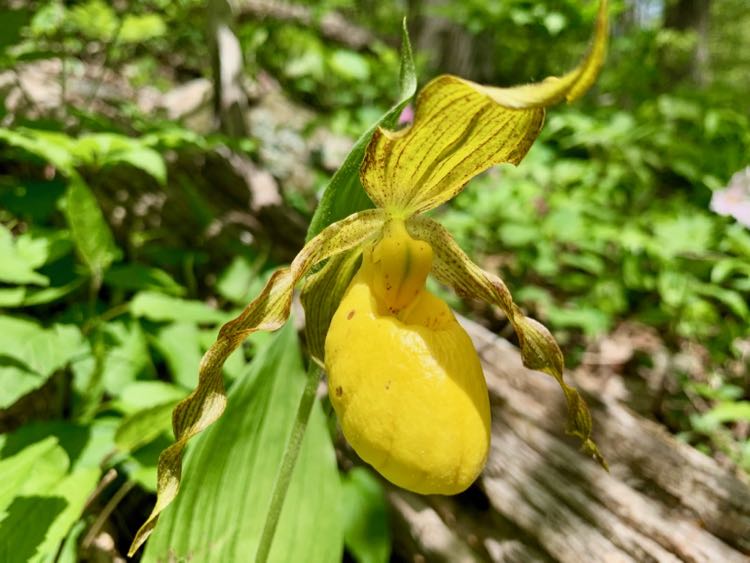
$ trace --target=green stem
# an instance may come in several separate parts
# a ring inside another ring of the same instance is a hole
[[[291,479],[315,399],[321,373],[319,368],[312,360],[307,375],[307,381],[298,408],[294,424],[276,480],[255,560],[256,563],[266,563]]]

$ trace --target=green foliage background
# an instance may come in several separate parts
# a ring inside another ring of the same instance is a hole
[[[72,561],[91,556],[96,536],[112,537],[110,556],[123,553],[152,504],[157,454],[171,441],[170,410],[195,385],[200,357],[223,324],[251,298],[284,255],[272,231],[247,243],[229,238],[219,256],[203,246],[203,237],[173,239],[159,224],[120,228],[105,195],[132,192],[140,185],[181,193],[178,213],[206,230],[219,218],[206,185],[186,163],[207,162],[228,150],[261,164],[267,139],[251,128],[249,139],[226,138],[215,126],[169,119],[165,112],[145,111],[132,97],[108,98],[109,83],[119,76],[136,92],[153,87],[158,93],[212,72],[206,9],[199,0],[140,0],[126,3],[27,1],[0,10],[0,203],[0,517],[0,561]],[[712,193],[750,162],[749,14],[743,0],[713,0],[706,34],[664,26],[664,1],[618,2],[612,11],[615,22],[609,60],[597,86],[582,104],[552,111],[542,136],[520,167],[495,169],[474,181],[457,200],[437,213],[467,251],[506,280],[520,304],[547,324],[563,344],[570,368],[589,369],[598,345],[627,328],[652,342],[618,367],[641,411],[702,450],[750,472],[750,330],[750,229],[708,210]],[[327,0],[296,3],[312,15],[306,23],[245,15],[236,21],[248,82],[274,81],[280,93],[313,116],[298,142],[316,127],[357,139],[399,99],[399,36],[402,15],[409,15],[421,81],[446,70],[488,83],[506,85],[560,73],[576,62],[589,35],[595,4],[581,0],[424,2]],[[229,480],[225,504],[249,491],[267,494],[301,386],[303,366],[293,329],[274,336],[258,334],[229,361],[225,370],[232,397],[245,396],[244,410],[233,410],[197,443],[186,464],[216,486]],[[303,508],[282,522],[281,534],[315,534],[326,528],[318,560],[336,560],[344,550],[357,561],[387,561],[391,548],[380,483],[363,468],[337,473],[331,447],[336,428],[325,402],[316,412],[290,503]],[[175,547],[197,550],[191,542],[215,522],[186,483],[183,505],[177,505],[145,554],[148,559]],[[282,186],[282,211],[309,221],[332,171],[312,157],[306,164],[307,184]],[[25,98],[15,71],[51,61],[56,64],[53,103],[42,107]],[[245,498],[256,509],[245,522],[227,518],[225,548],[237,560],[255,545],[264,499]],[[363,48],[329,37],[317,23],[333,11],[372,38]],[[507,327],[494,313],[453,299],[456,307],[502,332]],[[330,510],[318,515],[306,490],[329,491]],[[649,378],[659,358],[668,358],[669,369],[656,390]],[[467,57],[458,63],[444,47],[454,38]],[[696,46],[708,50],[708,67],[695,70]],[[69,91],[73,77],[88,76],[88,91]],[[259,443],[264,444],[265,465],[252,461]],[[222,465],[246,469],[228,479]],[[437,41],[425,31],[437,25]],[[247,432],[232,435],[233,423]],[[214,461],[231,452],[235,460]]]

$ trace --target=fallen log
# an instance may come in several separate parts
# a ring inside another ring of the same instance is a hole
[[[750,484],[688,445],[678,441],[660,425],[630,411],[625,405],[598,392],[596,384],[575,382],[588,399],[594,421],[595,437],[611,467],[609,474],[578,451],[576,440],[565,435],[562,428],[565,414],[564,399],[555,381],[545,375],[524,369],[517,348],[471,321],[463,321],[479,352],[490,391],[493,418],[491,451],[488,463],[474,489],[459,497],[419,497],[390,487],[389,496],[394,515],[394,539],[397,550],[414,561],[454,561],[667,562],[750,562]]]

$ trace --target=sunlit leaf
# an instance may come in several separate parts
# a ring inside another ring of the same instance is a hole
[[[174,399],[136,412],[124,419],[118,428],[114,439],[116,447],[124,452],[132,452],[151,442],[163,434],[171,435],[171,411],[178,400]]]
[[[162,36],[166,33],[167,29],[163,19],[158,14],[141,14],[143,15],[127,14],[123,20],[118,39],[121,43],[138,43]]]
[[[247,373],[237,381],[229,396],[229,405],[223,417],[194,443],[185,462],[185,477],[180,495],[165,514],[145,550],[144,561],[189,558],[200,560],[235,561],[252,560],[257,547],[274,483],[305,380],[293,327],[288,326],[256,358]],[[307,430],[268,561],[283,563],[294,561],[317,563],[340,561],[342,547],[339,510],[339,480],[334,453],[322,410],[316,404]]]
[[[7,458],[0,460],[0,474],[4,475],[0,489],[0,561],[42,561],[56,553],[61,542],[80,515],[84,504],[97,482],[100,473],[98,467],[79,467],[68,473],[70,461],[66,452],[57,442],[56,437],[48,437]]]
[[[75,161],[72,154],[76,142],[66,135],[59,133],[20,128],[12,130],[0,128],[0,140],[10,145],[21,149],[53,165],[66,174],[73,172]]]
[[[16,496],[13,501],[6,509],[6,516],[0,523],[0,558],[4,561],[18,561],[41,562],[57,552],[60,543],[73,525],[79,518],[86,500],[94,488],[99,476],[99,471],[94,468],[76,470],[62,479],[54,486],[43,491],[43,495],[36,494]]]
[[[137,381],[129,385],[122,390],[115,404],[117,408],[126,414],[132,414],[141,410],[156,406],[169,402],[175,402],[184,398],[186,394],[185,390],[176,385],[162,381],[156,380],[151,381]]]
[[[109,165],[124,163],[144,171],[163,185],[166,181],[166,167],[163,158],[159,152],[147,146],[139,139],[135,139],[121,135],[109,133],[100,133],[82,136],[75,144],[74,151],[79,163],[101,167]]]
[[[22,450],[11,455],[3,455],[0,461],[0,474],[4,475],[0,482],[0,510],[5,510],[31,473],[39,459],[53,451],[57,447],[57,440],[52,436],[44,440],[29,446]],[[60,473],[61,474],[68,468],[62,459]]]
[[[136,317],[142,317],[154,321],[171,321],[213,324],[227,319],[226,313],[219,311],[200,301],[182,299],[153,291],[141,291],[132,300],[129,307],[131,314]]]
[[[45,442],[50,438],[54,438],[67,456],[67,460],[59,465],[71,471],[88,468],[98,468],[103,460],[112,450],[114,446],[113,441],[118,419],[106,417],[85,423],[75,423],[61,420],[28,422],[18,429],[11,433],[0,436],[0,457],[13,456],[29,448],[34,444]]]
[[[0,315],[0,333],[3,337],[0,341],[0,356],[6,359],[0,367],[0,408],[6,408],[22,396],[41,385],[57,370],[62,368],[78,354],[82,343],[82,337],[79,329],[75,326],[59,325],[46,329],[31,321]]]
[[[101,329],[105,339],[106,351],[103,367],[103,385],[108,394],[115,397],[129,384],[137,379],[141,375],[153,370],[145,336],[138,321],[130,322],[109,322]]]
[[[0,225],[0,282],[11,284],[34,284],[44,286],[49,285],[49,278],[34,271],[47,260],[47,245],[45,241],[40,239],[34,240],[27,235],[22,235],[16,238],[4,225]]]
[[[170,324],[160,329],[153,341],[156,348],[165,359],[172,377],[175,382],[188,388],[193,388],[197,384],[199,367],[202,354],[200,343],[201,337],[197,326],[192,323],[179,322]]]
[[[70,177],[70,182],[65,197],[65,213],[76,248],[91,272],[96,278],[100,278],[110,265],[122,255],[115,243],[113,235],[95,197],[88,186],[78,174],[72,173]]]
[[[75,5],[69,13],[68,23],[76,30],[87,38],[107,41],[112,39],[116,32],[118,25],[118,19],[116,14],[111,6],[101,0],[89,0],[86,2]]]

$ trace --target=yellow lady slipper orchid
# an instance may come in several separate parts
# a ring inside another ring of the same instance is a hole
[[[331,400],[346,438],[360,456],[394,484],[419,493],[455,494],[464,490],[475,480],[486,460],[490,438],[490,416],[488,394],[479,359],[470,339],[444,302],[427,291],[424,286],[432,265],[432,251],[430,245],[409,236],[403,220],[391,219],[383,228],[380,239],[364,251],[361,268],[352,281],[331,321],[325,345],[325,361]]]
[[[464,490],[476,478],[485,463],[490,439],[490,418],[487,391],[479,360],[469,338],[445,303],[427,291],[424,284],[430,273],[463,296],[472,297],[500,307],[515,327],[525,365],[557,378],[568,403],[568,432],[581,438],[583,449],[605,465],[591,437],[591,416],[581,396],[563,381],[563,355],[547,328],[520,312],[503,281],[472,263],[440,224],[421,215],[458,195],[470,179],[497,163],[520,163],[543,127],[544,108],[562,100],[574,101],[592,85],[604,60],[608,31],[607,0],[601,0],[593,43],[582,63],[571,72],[539,83],[509,88],[490,88],[450,75],[435,77],[418,95],[413,125],[399,131],[375,130],[360,169],[360,180],[375,208],[355,213],[326,227],[305,245],[290,266],[274,273],[258,297],[238,317],[225,325],[201,362],[198,387],[172,412],[176,442],[163,452],[158,462],[157,505],[134,539],[131,554],[148,538],[161,511],[175,498],[179,486],[182,454],[187,441],[222,415],[226,401],[221,372],[224,361],[252,331],[277,329],[288,319],[294,286],[306,276],[302,297],[306,315],[307,344],[312,355],[328,371],[329,393],[346,438],[360,456],[393,483],[417,492],[451,494]],[[323,267],[311,274],[311,268],[324,261]]]

